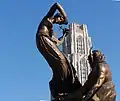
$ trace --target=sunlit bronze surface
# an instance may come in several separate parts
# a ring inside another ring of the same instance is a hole
[[[50,9],[46,16],[43,18],[38,27],[37,33],[36,36],[36,44],[39,51],[43,56],[46,60],[51,68],[53,72],[53,77],[51,81],[49,82],[51,94],[54,98],[53,101],[115,101],[116,95],[114,84],[112,81],[112,75],[109,67],[105,60],[105,58],[103,54],[100,51],[96,50],[91,53],[88,57],[89,62],[92,69],[91,73],[89,74],[88,79],[84,85],[82,87],[76,75],[76,72],[74,68],[71,63],[70,64],[66,56],[60,51],[58,47],[63,41],[69,32],[69,30],[64,30],[63,33],[62,37],[58,38],[55,37],[54,34],[53,24],[57,24],[59,25],[66,24],[67,26],[68,22],[68,19],[66,14],[64,10],[60,4],[59,3],[55,3]],[[54,14],[56,11],[57,10],[61,13],[57,13],[55,16]]]
[[[68,30],[64,30],[63,36],[59,38],[57,38],[53,36],[54,34],[53,24],[57,24],[61,25],[64,24],[68,24],[67,16],[64,10],[60,4],[59,3],[55,3],[50,9],[46,16],[43,18],[38,27],[38,30],[36,36],[36,41],[37,47],[39,51],[43,56],[46,60],[51,68],[53,72],[53,77],[51,81],[50,82],[50,89],[51,93],[54,98],[60,98],[58,97],[62,95],[60,94],[66,94],[73,91],[79,87],[80,89],[81,85],[78,80],[76,76],[75,75],[75,71],[71,64],[63,53],[59,50],[58,46],[62,43],[65,37],[67,36]],[[57,13],[54,17],[54,14],[57,9],[60,13]]]
[[[76,100],[73,101],[78,101],[77,99],[79,99],[79,101],[114,101],[116,100],[116,93],[114,84],[112,80],[112,74],[110,70],[109,65],[106,63],[104,54],[103,54],[99,51],[98,50],[94,50],[88,57],[89,62],[92,69],[91,73],[89,74],[88,79],[82,87],[74,92],[70,94],[67,97],[66,96],[64,101],[68,100],[66,99],[71,99],[76,98]]]

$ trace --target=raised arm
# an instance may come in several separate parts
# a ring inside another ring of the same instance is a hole
[[[53,16],[55,12],[58,7],[57,3],[53,4],[53,5],[50,9],[46,16],[48,17],[52,17]]]
[[[64,18],[67,18],[67,15],[64,10],[62,6],[58,3],[57,4],[58,8],[57,8],[59,12],[63,15]]]
[[[52,17],[54,14],[57,9],[61,14],[62,14],[65,19],[67,19],[67,16],[64,10],[60,4],[59,3],[55,3],[50,9],[46,16],[48,17]]]

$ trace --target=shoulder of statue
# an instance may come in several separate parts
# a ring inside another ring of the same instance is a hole
[[[99,68],[101,72],[106,73],[109,71],[109,66],[106,62],[103,62],[99,63]]]
[[[49,19],[46,15],[42,20],[42,21],[40,22],[44,24],[45,23],[50,23]]]

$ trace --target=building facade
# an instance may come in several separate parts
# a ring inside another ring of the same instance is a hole
[[[69,25],[70,33],[65,39],[63,44],[62,45],[62,50],[66,55],[68,58],[70,62],[72,62],[73,65],[76,70],[77,74],[79,78],[79,80],[81,83],[83,85],[87,79],[88,75],[89,74],[91,70],[87,59],[91,48],[92,46],[91,37],[88,36],[87,26],[84,24],[80,25],[80,24],[73,23]]]

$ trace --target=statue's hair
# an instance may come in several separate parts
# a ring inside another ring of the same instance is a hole
[[[98,50],[94,50],[93,52],[93,56],[94,60],[96,60],[100,62],[101,61],[105,61],[105,57],[103,53],[102,55],[102,52]]]

